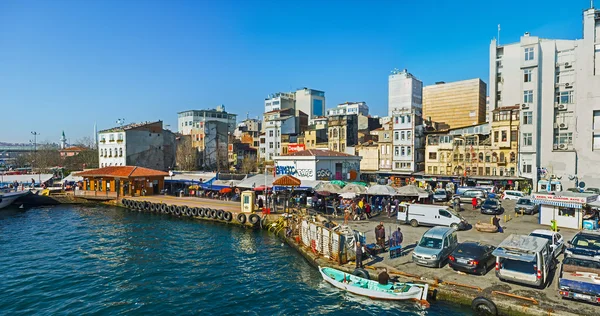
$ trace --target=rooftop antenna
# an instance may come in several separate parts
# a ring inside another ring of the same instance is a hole
[[[498,25],[498,28],[497,33],[498,31],[497,40],[497,46],[500,46],[500,32],[501,28],[499,23]],[[594,0],[590,0],[592,1]]]
[[[125,122],[125,119],[124,118],[121,118],[117,119],[116,123],[120,125],[122,127]]]

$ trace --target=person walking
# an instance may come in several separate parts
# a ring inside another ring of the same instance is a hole
[[[392,238],[394,245],[395,246],[399,246],[402,244],[403,240],[403,234],[400,227],[398,227],[396,231],[392,234]]]
[[[365,207],[365,213],[367,217],[367,219],[370,219],[371,217],[371,206],[368,202]]]
[[[355,249],[356,257],[355,261],[356,263],[356,268],[363,268],[362,258],[364,253],[366,252],[364,248],[358,240],[356,243]]]
[[[264,204],[263,200],[262,198],[258,198],[258,208],[261,212],[263,210]]]
[[[383,222],[379,222],[381,223],[375,228],[375,233],[377,244],[381,247],[381,251],[385,251],[385,230]]]
[[[500,218],[496,215],[494,215],[493,221],[493,225],[497,227],[497,231],[501,233],[503,233],[503,229],[501,225],[500,224]]]
[[[472,200],[472,207],[474,211],[475,209],[476,211],[477,207],[478,202],[476,197],[473,197]]]

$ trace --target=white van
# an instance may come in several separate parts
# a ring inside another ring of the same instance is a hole
[[[450,208],[448,207],[436,205],[412,204],[400,204],[397,214],[397,220],[406,224],[410,224],[411,226],[416,227],[420,225],[425,226],[448,226],[457,229],[466,229],[468,225],[467,221],[460,215]]]
[[[505,190],[503,193],[503,199],[508,200],[518,200],[526,195],[525,194],[525,193],[521,191],[511,190]]]

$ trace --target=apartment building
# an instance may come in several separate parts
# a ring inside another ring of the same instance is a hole
[[[355,146],[358,145],[358,115],[333,115],[328,117],[328,144],[329,150],[346,153],[353,155],[355,154]]]
[[[236,130],[237,114],[227,113],[224,105],[218,105],[215,109],[201,110],[191,110],[180,112],[178,114],[178,132],[183,135],[190,135],[192,131],[192,128],[200,128],[201,123],[209,121],[217,121],[226,123],[228,128],[228,133],[232,133]]]
[[[424,165],[425,138],[422,117],[420,108],[413,107],[401,109],[394,111],[392,118],[393,134],[393,138],[392,142],[393,146],[392,170],[397,173],[409,175],[415,172],[423,171]]]
[[[422,108],[422,101],[423,85],[421,81],[419,80],[405,69],[401,71],[394,69],[388,79],[388,116],[392,118],[394,110],[395,111],[406,108]]]
[[[366,102],[346,102],[336,106],[335,108],[327,110],[327,116],[334,115],[342,115],[351,114],[367,116],[369,115],[369,108]]]

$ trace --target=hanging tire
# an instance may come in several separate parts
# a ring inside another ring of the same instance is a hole
[[[155,203],[150,203],[149,211],[152,213],[155,212],[156,207]]]
[[[170,205],[169,208],[169,214],[175,215],[173,214],[175,214],[176,206],[174,205]]]
[[[216,219],[217,217],[217,210],[215,209],[210,209],[210,218]]]
[[[242,213],[238,213],[240,214],[237,214],[236,218],[239,223],[244,224],[245,224],[245,223],[247,219],[246,220],[246,215]]]
[[[224,212],[223,219],[228,222],[230,222],[232,219],[233,218],[232,213],[227,211],[228,212]]]
[[[203,217],[207,216],[205,214],[205,209],[203,208],[199,208],[198,211],[198,215],[199,217]]]
[[[191,213],[192,217],[193,215],[194,217],[199,215],[199,208],[195,207],[193,209],[192,207]]]
[[[222,210],[218,210],[217,213],[217,217],[219,220],[223,220],[224,218],[224,213],[226,213]]]
[[[182,207],[180,206],[176,206],[174,215],[179,216],[183,215],[182,214]]]
[[[498,311],[496,306],[492,301],[487,299],[488,298],[480,297],[476,297],[472,302],[471,307],[476,314],[479,315],[498,315]]]
[[[123,206],[127,208],[128,206],[128,200],[126,199],[122,199],[121,202]]]
[[[249,217],[249,222],[253,225],[254,225],[260,222],[260,216],[259,216],[256,214],[251,214]]]
[[[164,203],[163,202],[160,206],[160,210],[162,214],[167,213],[168,209],[168,205]]]
[[[181,209],[181,215],[186,216],[190,216],[189,209],[189,207],[187,206],[182,206]]]
[[[362,268],[357,268],[353,271],[353,275],[369,280],[370,278],[368,271]]]

